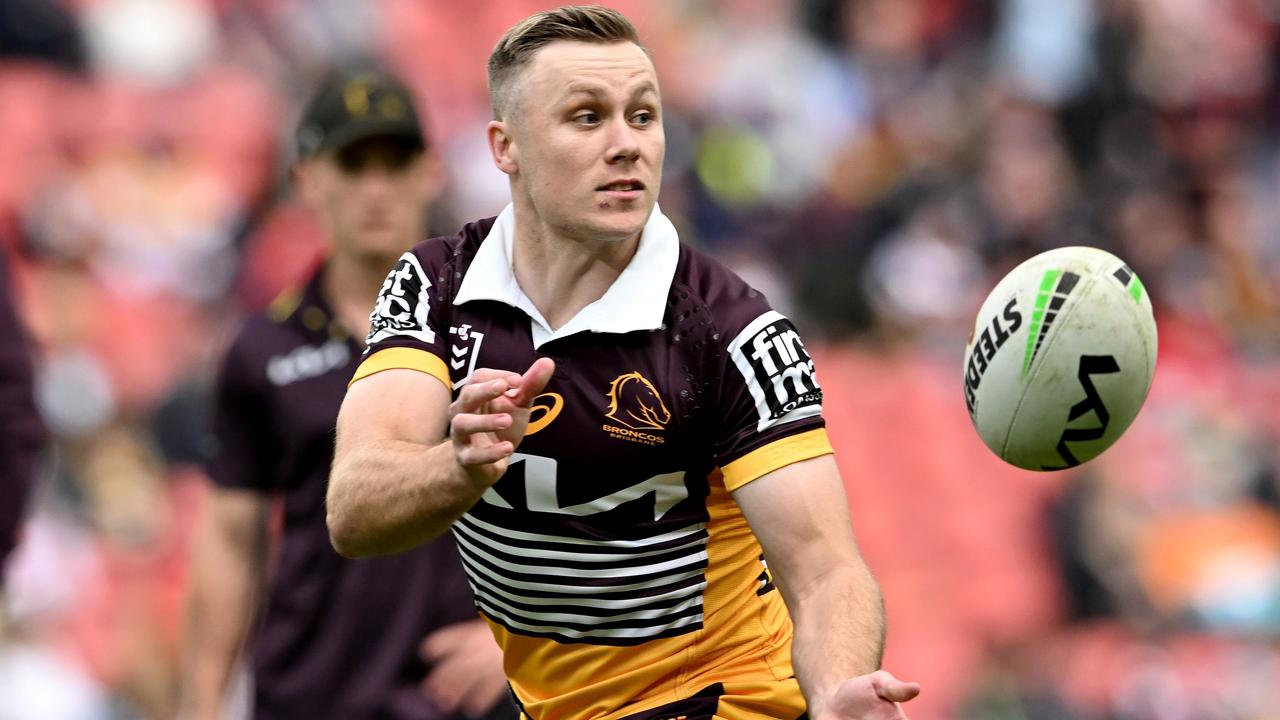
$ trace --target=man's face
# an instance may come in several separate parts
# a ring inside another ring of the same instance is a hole
[[[556,41],[539,50],[515,81],[514,110],[502,124],[511,140],[508,165],[498,165],[513,175],[513,192],[527,194],[541,222],[567,236],[587,239],[626,240],[639,233],[650,215],[659,193],[665,141],[661,120],[661,104],[655,70],[644,50],[629,41],[609,44]]]
[[[391,138],[374,138],[355,143],[339,151],[304,160],[298,167],[298,179],[303,197],[318,215],[335,253],[347,253],[373,261],[397,256],[423,237],[426,205],[436,193],[436,180],[427,155],[402,140]]]

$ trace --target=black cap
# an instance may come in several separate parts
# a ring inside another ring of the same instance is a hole
[[[404,139],[420,149],[426,146],[423,130],[416,111],[412,94],[400,80],[382,71],[374,69],[342,70],[331,73],[320,85],[303,112],[296,133],[298,157],[307,157],[328,151],[336,152],[359,141],[375,137],[391,137]]]

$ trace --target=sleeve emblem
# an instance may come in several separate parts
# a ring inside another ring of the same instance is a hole
[[[435,344],[435,333],[428,324],[429,299],[428,290],[431,285],[416,257],[411,253],[405,253],[383,283],[373,310],[370,316],[371,328],[366,343],[370,346],[377,342],[396,336],[408,336],[429,344]]]
[[[759,416],[757,432],[776,425],[818,415],[821,411],[822,391],[817,380],[813,363],[795,327],[786,317],[775,311],[768,311],[747,325],[729,345],[730,354],[754,401]]]

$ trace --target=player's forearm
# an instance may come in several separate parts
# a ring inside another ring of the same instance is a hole
[[[875,671],[881,666],[885,634],[883,601],[878,585],[864,564],[860,563],[835,568],[787,597],[795,627],[793,646],[793,663],[803,692],[809,705],[809,717],[818,717],[822,703],[829,699],[835,688],[847,679]]]
[[[213,720],[221,717],[221,705],[231,673],[248,630],[248,618],[253,614],[250,604],[222,592],[213,592],[206,589],[195,591],[199,598],[193,598],[187,619],[187,654],[183,682],[183,717],[192,720]]]
[[[226,529],[201,527],[192,569],[191,589],[187,604],[185,654],[182,683],[184,718],[199,720],[220,718],[222,702],[231,673],[243,645],[258,604],[262,584],[261,537],[233,539],[224,535]]]
[[[397,442],[371,443],[339,453],[332,469],[327,499],[327,519],[331,541],[336,551],[348,558],[400,552],[424,543],[444,533],[454,521],[478,500],[488,486],[471,479],[456,461],[451,443],[447,441],[429,448],[413,443]]]

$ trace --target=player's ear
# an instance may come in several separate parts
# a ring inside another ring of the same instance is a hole
[[[505,121],[494,120],[489,122],[487,129],[489,147],[496,166],[503,172],[509,175],[514,174],[518,168],[518,151],[508,125]]]

